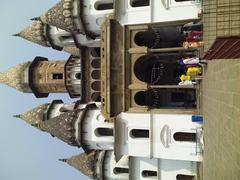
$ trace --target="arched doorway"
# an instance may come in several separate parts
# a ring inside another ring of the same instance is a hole
[[[134,99],[136,104],[140,106],[147,106],[153,108],[195,108],[196,106],[196,96],[195,89],[176,89],[164,88],[160,89],[154,88],[155,89],[150,89],[146,91],[140,91],[135,94]]]
[[[136,77],[140,80],[149,84],[156,85],[177,85],[180,81],[179,77],[185,72],[185,68],[181,66],[180,65],[177,61],[178,58],[180,58],[178,55],[174,54],[164,54],[160,55],[149,55],[143,56],[138,59],[134,65],[134,73]]]
[[[155,49],[156,48],[166,48],[177,47],[181,47],[184,40],[185,40],[185,36],[182,32],[182,26],[167,26],[169,27],[151,28],[151,26],[148,30],[144,31],[141,31],[136,34],[134,38],[136,45],[141,46],[145,46],[149,48]]]

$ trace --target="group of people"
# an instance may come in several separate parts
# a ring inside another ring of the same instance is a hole
[[[189,24],[185,24],[182,28],[182,33],[184,34],[185,38],[184,42],[183,42],[182,46],[187,49],[190,48],[196,48],[203,47],[203,27],[202,23],[187,23]]]
[[[202,74],[202,66],[203,64],[207,64],[207,62],[206,60],[202,60],[197,57],[190,57],[186,58],[183,58],[179,60],[179,64],[182,66],[186,69],[186,73],[182,75],[181,76],[180,78],[181,82],[179,82],[179,85],[191,85],[196,84],[196,81],[193,80],[192,77],[197,76],[203,75]]]

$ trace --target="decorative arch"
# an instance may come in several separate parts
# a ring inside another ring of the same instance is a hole
[[[165,88],[157,89],[159,88],[155,88],[145,91],[140,91],[135,94],[134,99],[135,103],[140,106],[147,106],[153,108],[195,108],[196,106],[196,94],[195,89],[181,89]]]
[[[177,85],[180,81],[179,77],[185,72],[185,68],[180,66],[180,64],[176,61],[179,57],[179,55],[173,54],[164,54],[160,55],[148,55],[142,56],[135,62],[134,67],[134,73],[137,78],[141,81],[145,82],[149,84],[158,85]]]
[[[183,27],[181,26],[166,26],[157,28],[148,27],[150,28],[144,31],[137,32],[134,38],[136,45],[141,46],[145,46],[149,48],[155,49],[156,48],[165,48],[178,47],[182,47],[182,44],[185,40],[185,36],[186,36],[183,32]]]

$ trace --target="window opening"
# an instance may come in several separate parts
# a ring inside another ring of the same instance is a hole
[[[173,135],[175,141],[179,141],[182,142],[180,141],[192,142],[196,142],[196,137],[197,139],[196,134],[197,133],[182,132],[178,132]]]
[[[116,167],[115,167],[113,171],[114,171],[114,174],[122,174],[129,173],[129,169],[128,168]]]
[[[189,175],[185,175],[179,174],[176,176],[176,180],[194,180],[194,176]]]
[[[75,75],[76,79],[79,79],[80,81],[81,77],[81,73],[76,73]]]
[[[100,48],[92,48],[91,53],[92,56],[95,57],[100,57]]]
[[[134,7],[138,7],[149,6],[150,4],[150,0],[131,0],[130,3],[131,6]]]
[[[113,3],[111,2],[96,2],[95,5],[95,9],[98,10],[106,10],[113,9]]]
[[[61,79],[63,79],[63,73],[53,73],[52,75],[52,79],[56,80]]]
[[[134,138],[149,138],[149,130],[145,129],[134,129],[132,130],[131,131],[131,136]]]
[[[142,176],[147,178],[148,177],[157,177],[157,171],[145,170],[143,171],[142,172]]]
[[[113,129],[111,128],[97,128],[96,131],[97,136],[113,136]]]

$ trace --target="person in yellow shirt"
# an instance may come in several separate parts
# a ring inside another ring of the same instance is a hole
[[[189,76],[197,76],[202,74],[202,68],[198,66],[194,66],[196,67],[189,67],[187,70],[186,75]]]

